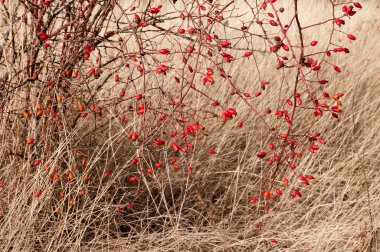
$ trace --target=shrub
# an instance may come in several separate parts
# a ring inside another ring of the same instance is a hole
[[[14,143],[7,146],[10,160],[16,156],[30,164],[25,171],[26,179],[32,179],[30,200],[41,203],[40,216],[52,221],[63,212],[80,214],[81,210],[91,207],[111,206],[116,213],[131,213],[126,217],[128,221],[139,220],[132,212],[145,209],[149,201],[168,188],[161,182],[168,172],[174,173],[186,183],[205,161],[215,159],[221,163],[226,162],[222,147],[209,138],[227,130],[239,135],[241,131],[251,131],[262,139],[252,149],[246,158],[255,158],[258,170],[254,169],[252,173],[255,190],[241,193],[248,197],[246,201],[259,214],[269,211],[280,197],[300,198],[302,189],[312,183],[315,175],[307,173],[300,163],[305,152],[318,153],[319,148],[329,140],[322,137],[324,125],[320,125],[321,118],[338,119],[342,111],[343,91],[335,87],[336,76],[346,74],[343,67],[334,63],[333,57],[345,57],[349,50],[346,45],[358,38],[346,30],[350,20],[362,7],[359,3],[337,4],[331,2],[330,8],[312,23],[303,22],[302,17],[308,13],[298,13],[299,1],[293,0],[286,4],[281,1],[176,1],[159,4],[137,1],[124,2],[116,0],[21,1],[3,1],[2,12],[12,20],[2,52],[7,73],[2,79],[1,106],[2,130],[13,136]],[[246,83],[238,83],[234,75],[241,72],[249,76]],[[255,72],[246,72],[240,65],[253,65]],[[329,30],[329,36],[321,37],[317,29]],[[196,199],[202,205],[204,200],[200,196]],[[101,222],[101,215],[93,222]],[[5,177],[3,187],[9,184]],[[217,218],[210,213],[210,219]]]

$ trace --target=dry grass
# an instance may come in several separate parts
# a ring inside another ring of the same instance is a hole
[[[120,170],[110,181],[93,186],[93,197],[81,196],[75,191],[77,205],[70,208],[67,197],[61,205],[61,214],[53,213],[57,195],[48,192],[58,184],[49,184],[43,175],[43,170],[31,174],[30,159],[23,159],[10,154],[11,149],[17,153],[20,125],[4,120],[0,126],[0,179],[6,186],[0,189],[0,250],[5,251],[254,251],[380,251],[380,136],[380,51],[377,44],[380,40],[378,7],[375,0],[364,3],[366,9],[353,19],[350,28],[360,38],[350,45],[351,55],[340,62],[346,73],[335,81],[341,90],[346,90],[344,113],[338,121],[327,120],[321,124],[326,131],[327,144],[320,149],[317,155],[307,154],[301,164],[306,172],[317,176],[312,186],[303,191],[303,197],[292,200],[284,196],[268,214],[258,215],[253,207],[247,205],[256,176],[260,176],[260,166],[250,149],[260,144],[263,138],[253,126],[239,132],[231,126],[209,125],[208,130],[212,136],[208,144],[220,152],[210,160],[198,155],[193,161],[194,171],[192,175],[167,171],[166,175],[159,178],[161,190],[157,192],[154,187],[148,188],[134,211],[125,211],[121,214],[115,213],[115,200],[119,190],[126,189],[122,196],[126,199],[133,194],[125,185],[125,177]],[[94,153],[88,160],[88,165],[115,160],[127,149],[118,140],[123,132],[117,125],[110,125],[109,130],[98,136],[99,146],[85,146]],[[69,164],[74,149],[71,145],[73,136],[68,135],[57,142],[57,151],[52,153],[49,162],[53,163],[60,159],[63,152]],[[253,68],[236,66],[231,70],[238,82],[245,82],[248,87]],[[43,196],[37,199],[33,197],[33,192],[41,187],[45,188]],[[78,126],[77,131],[86,131],[84,122]],[[277,239],[278,244],[270,243],[271,238]],[[235,104],[238,110],[244,104]]]

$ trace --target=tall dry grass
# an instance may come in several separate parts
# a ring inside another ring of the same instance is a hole
[[[264,138],[254,124],[238,131],[231,125],[210,124],[207,129],[211,136],[207,144],[218,151],[218,155],[210,159],[198,155],[193,159],[194,174],[175,172],[168,169],[165,176],[159,177],[160,191],[156,190],[155,186],[147,187],[137,204],[136,210],[115,213],[115,206],[134,195],[126,185],[126,177],[122,169],[113,174],[112,179],[91,185],[93,195],[83,196],[75,189],[81,186],[81,181],[66,190],[77,203],[73,206],[69,205],[69,195],[60,202],[53,192],[54,187],[64,186],[47,180],[43,169],[34,172],[30,156],[20,157],[20,132],[23,128],[19,120],[13,121],[4,113],[0,127],[0,179],[5,185],[0,191],[0,250],[5,251],[380,251],[380,136],[380,61],[379,4],[375,0],[362,3],[366,8],[352,20],[349,29],[355,32],[359,39],[350,45],[350,56],[336,59],[345,70],[335,81],[340,88],[332,86],[331,90],[345,90],[343,114],[339,120],[320,122],[320,129],[325,129],[327,144],[320,149],[317,155],[307,154],[301,164],[305,171],[316,176],[314,184],[303,191],[303,196],[293,201],[284,196],[268,214],[258,215],[253,207],[247,204],[251,192],[255,187],[256,178],[261,176],[261,167],[251,149],[260,145]],[[96,137],[88,135],[88,145],[82,146],[88,152],[88,167],[115,162],[130,148],[121,141],[125,136],[125,129],[116,122],[105,127]],[[85,133],[90,126],[83,120],[74,130],[57,139],[54,151],[48,141],[39,151],[49,153],[48,162],[53,164],[64,159],[68,166],[74,163],[76,138],[79,133]],[[235,65],[230,70],[237,82],[244,83],[250,92],[250,82],[255,76],[254,68],[249,65]],[[302,19],[307,20],[307,15],[314,16],[326,6],[322,1],[313,1],[313,10],[308,1],[302,1],[303,6]],[[19,97],[9,97],[3,111],[9,112],[18,107]],[[22,62],[0,67],[3,78],[11,71],[17,71],[16,67],[22,67]],[[44,188],[44,194],[38,199],[33,197],[33,193],[40,188]],[[235,103],[236,110],[244,110],[243,104]],[[7,26],[3,23],[1,30],[4,36]],[[61,208],[60,214],[54,211],[57,205]],[[278,240],[277,245],[270,242],[271,238]],[[323,29],[316,31],[323,38]],[[103,174],[104,170],[99,170],[98,175]],[[4,50],[4,56],[11,52]]]

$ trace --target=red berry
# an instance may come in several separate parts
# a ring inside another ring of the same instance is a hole
[[[155,14],[159,12],[160,11],[159,8],[154,8],[156,7],[150,9],[150,13]]]
[[[167,49],[160,49],[159,52],[161,54],[167,54],[171,52]]]
[[[213,150],[209,150],[208,153],[211,155],[216,154],[216,151],[212,149]]]
[[[264,158],[267,154],[266,152],[262,151],[260,152],[256,155],[260,158]]]
[[[227,41],[222,41],[220,44],[220,46],[225,47],[227,47],[231,45],[231,43]]]
[[[39,191],[36,191],[34,196],[37,197],[41,196],[42,195],[42,191],[41,190],[37,190]]]
[[[165,142],[163,140],[159,139],[158,139],[154,142],[158,145],[163,145]]]
[[[129,178],[129,181],[132,182],[136,182],[137,180],[138,179],[134,176],[133,176]]]
[[[251,204],[255,204],[257,201],[257,197],[254,197],[250,199],[249,203]]]
[[[338,66],[334,66],[334,70],[339,73],[340,71],[341,73],[341,70]]]
[[[42,40],[47,40],[48,39],[48,35],[43,32],[39,32],[39,35]]]
[[[162,164],[159,162],[155,162],[155,164],[154,164],[156,168],[162,168]]]
[[[276,193],[279,195],[282,195],[282,191],[280,189],[276,189]]]
[[[271,20],[269,21],[272,26],[278,26],[277,22],[273,20]]]
[[[179,35],[180,34],[184,34],[185,33],[185,29],[181,28],[178,30]]]
[[[252,53],[251,51],[247,51],[246,53],[245,51],[244,57],[248,57],[253,54]]]
[[[356,40],[356,37],[354,35],[350,34],[348,34],[347,37],[351,40]]]
[[[285,138],[283,139],[287,138],[287,134],[280,134],[279,137],[281,138]]]
[[[358,2],[354,2],[354,6],[358,8],[362,8],[362,5]]]

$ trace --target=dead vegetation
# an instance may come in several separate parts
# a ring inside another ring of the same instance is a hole
[[[337,121],[326,120],[322,127],[327,129],[326,142],[317,155],[307,154],[301,164],[306,172],[316,175],[315,182],[304,190],[302,197],[293,200],[287,195],[281,198],[269,212],[264,214],[253,206],[247,204],[262,168],[251,149],[264,141],[259,128],[253,124],[239,131],[232,125],[211,124],[206,128],[212,138],[208,139],[207,145],[219,150],[218,156],[210,158],[200,155],[194,157],[192,174],[166,168],[164,175],[154,180],[145,179],[146,188],[142,189],[137,196],[128,183],[128,166],[115,168],[110,179],[101,179],[105,168],[92,170],[91,176],[99,178],[96,182],[88,183],[86,195],[77,188],[83,188],[84,182],[79,180],[67,186],[60,180],[52,182],[43,167],[36,169],[33,165],[33,156],[21,145],[28,134],[20,118],[13,116],[26,94],[7,92],[0,83],[0,182],[5,183],[0,189],[0,250],[5,251],[369,251],[380,251],[380,136],[380,51],[377,44],[380,39],[377,1],[367,1],[361,15],[352,20],[351,29],[360,35],[355,43],[351,43],[351,57],[338,59],[345,70],[338,81],[340,90],[346,90],[344,113]],[[54,129],[47,129],[44,134],[55,137],[55,142],[46,141],[38,151],[44,153],[50,164],[59,163],[67,168],[76,163],[75,152],[79,146],[87,160],[87,167],[102,167],[111,162],[119,164],[131,150],[131,145],[125,142],[125,131],[115,119],[111,125],[107,120],[99,129],[95,138],[92,129],[92,123],[70,118],[79,121],[73,130],[62,135],[54,135]],[[9,30],[17,28],[12,26],[12,17],[2,17],[1,26],[0,50],[1,54],[0,79],[2,83],[7,80],[10,72],[23,71],[24,57],[11,51],[11,43],[21,43],[22,31],[16,30],[12,33],[17,39],[11,38]],[[248,91],[254,68],[247,65],[238,65],[231,68],[237,82],[246,83]],[[42,197],[34,198],[34,192],[40,188],[45,188]],[[76,138],[80,135],[85,135],[78,147]],[[132,209],[127,208],[131,197],[134,201]],[[64,195],[59,195],[57,188],[64,188]],[[121,212],[114,212],[118,205],[122,206]],[[243,108],[244,104],[235,104],[237,109]],[[110,113],[116,113],[113,108],[109,108]],[[20,6],[14,4],[14,12]],[[101,77],[93,87],[100,83]]]

